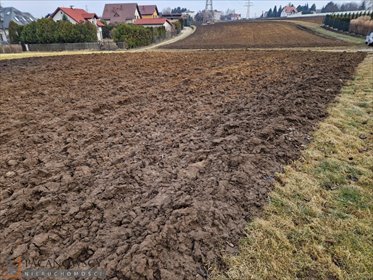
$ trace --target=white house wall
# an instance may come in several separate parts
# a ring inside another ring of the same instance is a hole
[[[69,16],[62,11],[60,9],[54,16],[52,19],[55,21],[59,21],[63,20],[64,15],[66,16],[67,20],[73,24],[76,24],[77,22]],[[96,26],[97,32],[97,40],[99,41],[103,41],[102,28],[97,26],[97,20],[95,19],[92,20],[88,20]]]
[[[7,35],[5,31],[1,29],[0,30],[0,42],[7,42]]]
[[[172,32],[172,25],[170,25],[170,24],[166,22],[166,24],[165,22],[163,26],[165,27],[166,32]]]
[[[74,24],[78,23],[77,22],[66,14],[60,10],[59,10],[52,19],[55,21],[59,21],[63,20],[63,15],[65,15],[67,17],[68,21],[69,21]]]

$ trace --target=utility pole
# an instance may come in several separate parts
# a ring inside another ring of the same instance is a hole
[[[251,0],[247,0],[247,4],[246,2],[245,7],[247,7],[247,10],[246,19],[250,19],[250,7],[254,6],[253,5],[252,1]]]
[[[207,23],[211,21],[214,21],[214,15],[213,4],[213,0],[206,0],[206,3],[203,18],[203,23]]]

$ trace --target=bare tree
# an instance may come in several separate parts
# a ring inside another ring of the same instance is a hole
[[[172,10],[170,7],[166,7],[168,8],[165,8],[162,10],[162,14],[171,14]]]

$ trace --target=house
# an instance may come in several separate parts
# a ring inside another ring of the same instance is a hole
[[[241,20],[241,14],[234,13],[230,15],[231,21],[237,21]]]
[[[182,16],[186,18],[190,18],[189,17],[193,19],[194,19],[197,13],[195,11],[191,11],[189,10],[187,11],[182,13]]]
[[[111,24],[129,23],[133,23],[135,20],[140,19],[142,18],[139,9],[138,5],[135,3],[127,3],[123,4],[105,4],[105,5],[102,17],[104,20]]]
[[[90,13],[83,9],[75,8],[72,7],[68,8],[62,7],[58,7],[55,11],[55,12],[50,15],[50,18],[56,21],[66,20],[74,24],[89,22],[95,25],[97,29],[97,37],[98,41],[102,41],[103,39],[102,32],[102,28],[104,25],[99,19],[97,15],[94,13]]]
[[[145,27],[159,27],[164,26],[167,33],[171,33],[173,30],[173,26],[170,21],[164,18],[145,18],[141,19],[135,20],[134,24],[137,25],[141,25]]]
[[[142,18],[157,18],[159,17],[159,13],[156,5],[139,5],[139,10]]]
[[[298,13],[297,9],[293,6],[285,6],[282,11],[281,13],[281,17],[287,17]]]
[[[9,37],[9,25],[11,21],[13,21],[19,25],[26,25],[37,20],[29,13],[21,12],[21,11],[15,8],[11,7],[1,7],[0,5],[0,43],[7,43],[9,40],[8,35]]]
[[[222,21],[221,20],[221,16],[222,18],[223,13],[222,11],[214,10],[214,22]]]
[[[167,19],[170,20],[178,20],[183,19],[183,15],[180,13],[173,13],[169,14],[163,14],[161,15],[162,17]]]
[[[241,14],[233,13],[228,13],[230,14],[222,15],[222,17],[221,17],[223,21],[236,21],[241,20]]]

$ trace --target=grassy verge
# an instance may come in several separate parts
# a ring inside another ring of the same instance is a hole
[[[329,111],[329,116],[314,134],[313,141],[303,154],[301,159],[285,169],[284,174],[278,175],[278,179],[262,217],[256,219],[247,226],[247,235],[241,242],[239,256],[227,256],[225,260],[229,270],[223,274],[215,275],[215,279],[373,279],[373,157],[372,153],[373,143],[373,121],[372,117],[373,105],[373,55],[369,55],[358,68],[355,79],[344,87],[338,101]]]
[[[17,59],[39,57],[59,56],[68,55],[77,55],[90,54],[97,53],[95,54],[107,53],[111,53],[114,51],[103,51],[83,50],[80,50],[76,51],[70,51],[50,52],[26,52],[18,53],[0,54],[0,60]],[[124,52],[122,51],[115,51],[118,52]]]
[[[338,32],[336,32],[323,28],[318,24],[310,22],[298,21],[290,21],[297,24],[298,24],[307,28],[314,32],[318,33],[324,36],[332,37],[333,38],[344,41],[354,44],[363,45],[365,45],[364,40],[363,38],[355,37],[356,36],[351,36],[347,34],[343,34]]]

